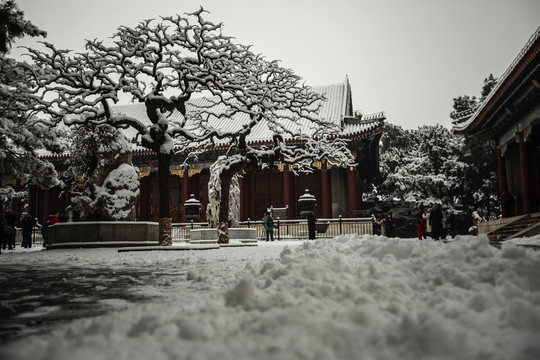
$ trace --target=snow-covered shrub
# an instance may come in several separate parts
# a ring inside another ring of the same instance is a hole
[[[96,191],[95,208],[100,209],[101,220],[135,220],[134,215],[134,208],[137,197],[139,193],[139,183],[137,173],[134,167],[128,164],[122,164],[117,168],[109,173],[102,186],[96,186]]]
[[[134,207],[139,191],[139,184],[135,168],[131,164],[131,147],[120,132],[112,126],[104,124],[98,126],[90,124],[79,128],[75,131],[71,147],[70,169],[73,174],[71,205],[68,209],[72,218],[79,218],[85,220],[135,220]]]

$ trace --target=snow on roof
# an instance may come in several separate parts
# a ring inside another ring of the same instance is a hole
[[[528,63],[522,64],[522,62],[529,53],[540,38],[540,27],[538,27],[534,34],[533,34],[514,60],[506,70],[490,93],[479,107],[477,107],[471,117],[467,117],[470,113],[464,112],[453,121],[453,132],[465,132],[468,128],[479,120],[480,114],[486,110],[489,104],[497,100],[495,97],[500,97],[501,95],[517,77],[516,71],[521,71]],[[523,65],[518,69],[519,64]]]
[[[312,87],[313,91],[319,94],[325,94],[326,99],[319,111],[319,118],[341,127],[340,135],[346,138],[368,136],[382,127],[383,123],[386,118],[384,112],[354,116],[352,111],[350,86],[347,80],[345,82],[331,85]],[[150,121],[147,115],[144,103],[130,103],[111,106],[113,112],[137,119],[150,126]],[[265,122],[261,122],[254,127],[247,141],[252,145],[270,142],[274,134]],[[244,114],[244,118],[238,118],[234,120],[213,118],[210,125],[222,131],[233,131],[238,130],[249,120]],[[209,102],[209,97],[197,97],[190,100],[187,106],[187,111],[194,110],[196,106],[202,106]],[[138,134],[137,129],[131,128],[120,129],[128,141],[134,142]],[[307,121],[300,121],[301,126],[292,130],[307,135],[311,134],[313,130]],[[70,156],[69,154],[55,155],[46,150],[40,150],[39,155],[44,158],[54,158]],[[182,116],[177,110],[168,116],[171,121],[177,121],[182,120]],[[213,112],[222,114],[225,110],[224,104],[217,104],[212,107]],[[139,145],[134,145],[133,152],[145,152],[149,150]],[[226,141],[216,142],[216,146],[226,146]],[[282,119],[281,122],[285,122],[290,120]]]
[[[384,112],[364,116],[362,121],[348,124],[344,122],[345,117],[352,117],[350,102],[350,86],[347,82],[337,84],[313,87],[313,91],[326,96],[327,101],[322,103],[319,113],[318,118],[342,128],[341,134],[345,137],[353,136],[369,132],[378,127],[384,118]],[[234,122],[229,118],[220,118],[214,117],[208,121],[211,126],[221,131],[235,132],[241,129],[243,125],[249,121],[248,116],[244,114],[234,116]],[[132,104],[116,105],[112,107],[112,112],[135,118],[149,125],[150,121],[147,116],[144,103],[130,103]],[[247,139],[250,144],[265,143],[271,141],[274,133],[268,126],[267,122],[261,120],[253,129]],[[280,121],[286,128],[304,135],[310,135],[314,132],[309,121],[304,119],[295,124],[287,119],[287,113],[282,111],[283,117]],[[187,105],[187,112],[194,111],[199,107],[209,106],[211,98],[207,97],[192,98]],[[131,141],[135,139],[138,132],[132,128],[122,130],[127,139]],[[223,114],[226,110],[224,104],[216,104],[211,107],[213,114]],[[184,118],[177,110],[169,115],[169,121],[179,121]],[[215,145],[226,145],[226,139]],[[193,127],[188,121],[187,128]],[[143,150],[140,146],[134,151]],[[284,136],[285,140],[291,136]]]

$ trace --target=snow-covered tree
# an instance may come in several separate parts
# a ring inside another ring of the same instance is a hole
[[[223,35],[221,25],[203,19],[203,8],[185,16],[164,17],[160,22],[150,20],[144,21],[134,28],[122,26],[112,38],[112,45],[101,41],[87,41],[87,53],[71,54],[48,43],[46,52],[28,49],[37,67],[34,73],[35,97],[40,103],[36,110],[45,112],[59,121],[68,113],[78,115],[69,122],[89,123],[106,123],[116,127],[131,127],[137,131],[139,144],[157,153],[160,194],[160,245],[171,244],[168,173],[175,142],[177,146],[226,139],[230,149],[227,162],[221,170],[222,200],[228,198],[230,180],[239,170],[272,165],[277,161],[295,164],[301,170],[315,155],[343,162],[345,157],[338,155],[345,151],[342,142],[330,149],[327,145],[333,143],[329,138],[337,132],[328,126],[316,126],[314,121],[321,97],[299,83],[300,78],[274,61],[267,61],[261,56],[251,52],[250,47],[234,43],[232,38]],[[253,127],[265,120],[276,134],[273,146],[252,151],[245,141]],[[129,94],[136,100],[145,104],[150,122],[115,112],[111,105],[119,100],[122,94]],[[208,125],[211,117],[233,121],[235,114],[244,114],[249,118],[233,131],[223,131]],[[186,110],[187,104],[194,94],[210,95],[208,103],[189,114]],[[286,146],[288,139],[306,141],[302,148]],[[176,110],[183,115],[183,120],[174,122],[167,116]],[[228,199],[220,210],[220,219],[228,219]],[[215,115],[214,106],[223,105],[226,110]]]
[[[485,100],[492,90],[496,85],[498,81],[491,73],[484,81],[481,92],[480,97],[465,95],[459,96],[453,99],[453,109],[449,116],[453,119],[456,120],[465,116],[470,116]]]
[[[241,75],[236,81],[241,86],[238,91],[227,93],[212,91],[214,97],[207,100],[210,104],[196,110],[196,116],[203,119],[212,136],[210,140],[228,148],[225,156],[220,159],[220,165],[212,169],[220,179],[221,190],[215,192],[220,194],[218,232],[220,237],[219,242],[228,242],[227,225],[229,221],[231,180],[240,172],[251,172],[276,167],[278,163],[293,166],[293,172],[313,172],[313,161],[320,160],[341,165],[353,165],[354,159],[345,140],[339,138],[340,127],[318,117],[318,112],[325,100],[324,95],[315,92],[300,82],[300,78],[292,70],[281,67],[277,61],[267,61],[259,57],[250,58],[251,62],[243,61]],[[265,145],[250,143],[250,135],[254,132],[264,131],[268,133],[272,134],[272,142]],[[227,126],[219,127],[220,119],[226,119]]]
[[[28,183],[43,188],[48,188],[58,184],[57,174],[53,166],[39,157],[38,151],[44,149],[55,151],[61,150],[61,146],[55,141],[59,131],[49,129],[42,121],[38,121],[28,109],[32,109],[33,103],[29,96],[27,85],[30,81],[30,73],[18,62],[6,56],[14,39],[25,35],[36,36],[46,34],[24,19],[24,13],[19,10],[15,2],[9,1],[0,1],[0,174],[19,179],[28,179]],[[3,205],[16,195],[11,188],[0,188],[0,217],[3,216]]]
[[[467,111],[476,109],[479,103],[478,99],[474,96],[471,97],[467,95],[463,95],[465,96],[457,96],[459,97],[453,99],[453,109],[454,109],[451,114],[452,118],[456,117],[463,113]]]
[[[496,155],[495,150],[488,140],[471,137],[462,137],[465,151],[462,152],[463,161],[469,164],[464,175],[467,180],[467,185],[464,189],[463,197],[466,204],[473,204],[482,211],[487,208],[488,216],[492,210],[497,211],[498,194],[497,185],[497,172]],[[455,121],[462,121],[470,117],[487,98],[499,81],[491,73],[484,81],[479,98],[472,96],[465,95],[454,99],[453,110],[449,116]]]
[[[46,37],[46,32],[40,29],[24,18],[24,12],[20,10],[17,4],[14,0],[0,0],[0,53],[4,54],[8,53],[14,40],[26,36],[31,36],[33,37],[40,36]]]
[[[381,177],[372,192],[365,195],[377,195],[381,200],[398,199],[411,204],[424,206],[435,203],[441,203],[447,206],[454,207],[458,205],[471,210],[478,208],[490,208],[490,201],[495,191],[493,185],[496,181],[496,173],[492,159],[488,161],[490,150],[474,140],[455,135],[445,128],[439,125],[433,126],[422,126],[414,130],[405,130],[397,126],[388,123],[381,142],[380,160],[381,164]]]
[[[415,130],[405,130],[398,126],[387,124],[381,143],[380,161],[381,165],[381,176],[372,192],[365,195],[375,195],[383,199],[391,199],[395,198],[419,205],[427,205],[438,201],[448,206],[460,205],[472,211],[485,209],[489,212],[496,209],[497,189],[497,171],[496,158],[493,147],[486,141],[454,134],[442,126],[422,126]],[[453,110],[449,116],[456,121],[469,118],[488,96],[497,83],[497,79],[490,74],[484,81],[480,97],[465,95],[454,98]]]
[[[257,57],[247,47],[233,43],[232,38],[222,35],[222,25],[209,22],[203,18],[203,8],[185,16],[163,17],[161,21],[147,20],[133,28],[121,26],[112,38],[112,44],[101,41],[87,41],[85,53],[71,55],[69,51],[56,49],[53,44],[46,44],[47,50],[43,51],[28,49],[37,67],[34,72],[35,99],[41,103],[35,110],[47,113],[59,122],[67,114],[74,114],[78,116],[69,118],[68,123],[106,123],[115,127],[130,127],[136,130],[138,144],[157,153],[160,196],[160,244],[169,246],[172,242],[168,184],[169,165],[174,149],[174,140],[195,142],[205,137],[205,133],[200,131],[196,135],[192,130],[204,129],[194,118],[190,129],[187,125],[186,104],[193,94],[202,94],[206,91],[223,92],[244,91],[237,84],[244,61]],[[134,100],[145,104],[148,119],[141,119],[115,112],[112,106],[125,94],[130,95]],[[174,111],[180,112],[184,117],[182,121],[171,121],[168,115]]]
[[[73,196],[68,210],[72,218],[87,220],[135,220],[135,204],[139,191],[139,184],[136,170],[131,164],[131,146],[117,129],[107,124],[96,125],[91,124],[78,127],[73,133],[70,148],[70,170],[73,175],[71,182],[71,189]]]

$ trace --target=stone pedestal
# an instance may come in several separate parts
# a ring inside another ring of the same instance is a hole
[[[217,232],[218,230],[218,244],[228,244],[229,242],[228,228],[228,224],[224,222],[220,222],[219,224],[218,222]]]
[[[49,236],[47,249],[64,248],[110,247],[141,246],[154,246],[158,245],[158,223],[152,222],[120,222],[103,221],[101,222],[75,222],[59,223],[49,227]]]
[[[190,244],[207,244],[218,243],[218,230],[211,228],[209,229],[195,229],[191,230]],[[257,239],[256,228],[228,228],[229,238],[232,240],[237,240],[242,243],[256,243]]]
[[[308,189],[305,189],[305,193],[301,196],[300,197],[298,201],[298,206],[300,213],[300,218],[304,219],[307,218],[308,214],[315,211],[316,201],[315,197],[314,196],[310,194]]]
[[[159,221],[159,245],[164,246],[172,246],[172,219],[170,218],[160,218]]]

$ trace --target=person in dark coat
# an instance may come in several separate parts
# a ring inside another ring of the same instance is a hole
[[[420,240],[428,238],[426,237],[425,224],[425,219],[423,210],[421,208],[417,208],[416,211],[416,220],[417,234]]]
[[[510,217],[514,216],[515,210],[515,204],[516,202],[514,196],[505,190],[503,191],[502,200],[502,205],[505,217]]]
[[[309,240],[314,240],[316,236],[315,237],[316,227],[316,219],[315,215],[313,211],[312,211],[307,215],[308,229]]]
[[[46,219],[44,224],[43,224],[41,228],[41,232],[43,240],[43,245],[41,246],[45,247],[47,246],[48,236],[48,228],[50,224],[50,219]]]
[[[385,228],[386,236],[389,237],[394,237],[395,235],[395,229],[393,221],[392,212],[390,212],[386,215]]]
[[[18,217],[12,210],[13,209],[8,209],[8,210],[5,215],[5,218],[4,235],[8,238],[6,239],[9,250],[11,250],[15,249],[16,224]]]
[[[29,214],[28,214],[22,219],[21,224],[23,241],[22,242],[22,247],[25,248],[31,248],[32,244],[32,231],[34,227],[36,224],[36,220]]]
[[[443,227],[443,215],[441,210],[439,206],[438,205],[434,205],[431,212],[429,219],[430,222],[432,227],[432,235],[434,240],[440,240],[441,238]]]
[[[266,216],[263,217],[262,222],[263,222],[266,233],[266,241],[269,241],[269,236],[271,239],[271,241],[274,241],[274,236],[273,232],[274,228],[274,221],[272,216],[270,212],[266,212]]]

